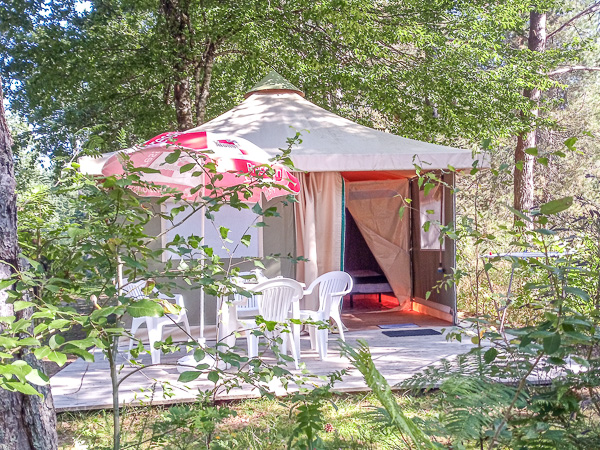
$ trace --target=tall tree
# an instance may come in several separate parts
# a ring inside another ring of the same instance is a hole
[[[26,395],[20,392],[0,389],[0,449],[20,450],[37,449],[41,450],[57,448],[56,419],[49,386],[38,388],[43,397],[32,395]],[[2,85],[0,80],[0,281],[10,279],[19,267],[19,250],[17,236],[17,210],[11,136],[5,116]],[[19,311],[15,314],[11,304],[7,303],[8,296],[5,290],[0,289],[0,316],[6,317],[16,314],[17,320],[31,313],[29,308]],[[24,353],[16,356],[25,360],[33,367],[39,367],[36,358],[29,354]]]
[[[538,139],[540,119],[540,102],[544,88],[555,87],[560,84],[553,80],[556,76],[577,71],[599,71],[599,67],[579,65],[575,64],[576,56],[572,54],[570,60],[557,60],[552,56],[548,59],[552,62],[545,67],[555,66],[553,70],[547,71],[538,70],[547,80],[539,79],[532,82],[530,86],[523,90],[523,95],[530,104],[529,111],[520,113],[524,121],[524,130],[518,135],[514,155],[515,168],[514,173],[514,190],[513,205],[516,210],[527,212],[534,207],[534,177],[535,157],[538,153]],[[549,5],[541,5],[530,12],[529,31],[527,42],[527,49],[534,54],[538,54],[531,59],[543,60],[547,47],[548,38],[566,30],[581,18],[592,15],[600,10],[600,1],[595,1],[582,8],[566,20],[551,33],[547,34],[547,23],[548,13],[539,10],[543,8],[551,9]],[[553,50],[555,54],[561,46],[556,46]],[[571,43],[570,47],[578,47],[577,43]],[[556,16],[560,15],[557,11]]]
[[[525,150],[536,147],[536,143],[537,127],[535,123],[539,115],[539,110],[538,106],[541,96],[541,90],[535,87],[530,89],[524,89],[523,96],[536,106],[530,110],[530,117],[533,122],[528,128],[526,132],[519,134],[515,151],[514,200],[514,208],[520,211],[528,211],[533,207],[534,195],[534,165],[535,159],[533,153],[527,153]],[[546,13],[542,13],[535,11],[531,11],[530,16],[530,22],[528,42],[528,49],[533,52],[543,52],[546,47]]]

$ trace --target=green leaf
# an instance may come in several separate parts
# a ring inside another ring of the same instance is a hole
[[[38,359],[40,360],[46,357],[51,353],[51,349],[47,347],[40,347],[42,348],[35,349],[34,352],[34,356]]]
[[[537,156],[538,154],[538,149],[534,147],[532,148],[528,148],[524,150],[525,153],[530,155]]]
[[[164,311],[162,306],[156,302],[148,299],[142,299],[130,304],[126,307],[126,311],[134,318],[145,317],[160,317],[164,315]]]
[[[29,382],[38,385],[46,385],[49,383],[49,379],[47,375],[46,375],[38,369],[34,369],[25,376],[25,379]]]
[[[202,373],[203,372],[197,371],[188,371],[181,373],[178,379],[178,381],[183,383],[192,381],[198,378]]]
[[[23,338],[18,341],[19,345],[23,347],[26,346],[32,347],[33,346],[38,346],[40,345],[40,341],[38,339],[31,337],[27,338]]]
[[[65,319],[58,319],[51,321],[48,325],[48,329],[50,330],[63,328],[66,325],[70,323],[70,321]]]
[[[128,256],[124,255],[121,256],[121,257],[123,261],[127,266],[141,270],[145,270],[143,269],[145,268],[143,264]]]
[[[484,361],[488,364],[495,360],[498,354],[498,351],[493,347],[491,348],[485,352],[484,357]]]
[[[553,200],[540,206],[540,210],[541,214],[548,215],[556,214],[561,212],[569,208],[573,203],[573,197],[566,197],[559,199]]]
[[[512,207],[508,206],[507,207],[513,214],[526,221],[530,222],[533,220],[522,212],[520,211],[519,211]]]
[[[146,167],[137,167],[133,170],[143,173],[146,173],[151,174],[156,173],[160,173],[160,170],[152,168]]]
[[[181,154],[181,150],[179,149],[175,149],[174,151],[165,157],[165,162],[169,164],[173,164],[174,163],[179,159]]]
[[[585,291],[583,289],[571,286],[567,286],[566,288],[565,286],[565,292],[580,298],[586,301],[590,300],[590,295]]]
[[[226,240],[230,231],[228,228],[221,226],[219,228],[220,235],[222,239]]]
[[[93,355],[87,351],[83,349],[78,348],[69,344],[67,344],[63,349],[64,353],[75,355],[80,357],[86,362],[94,362],[95,360]]]
[[[219,372],[215,370],[212,371],[208,373],[208,380],[216,384],[219,381],[220,377]]]
[[[7,279],[5,280],[1,280],[0,283],[0,290],[4,289],[14,284],[15,282],[15,281],[11,279]]]
[[[56,362],[59,366],[63,366],[67,362],[67,357],[64,353],[56,351],[52,351],[48,354],[47,359],[54,362]]]
[[[34,387],[27,383],[16,381],[6,381],[5,385],[8,389],[20,392],[26,395],[36,395],[40,397],[43,397]]]
[[[379,401],[388,413],[390,422],[404,435],[408,436],[417,449],[428,448],[436,448],[422,429],[409,418],[404,413],[398,404],[386,379],[377,369],[370,354],[367,343],[360,339],[358,342],[359,347],[358,351],[344,342],[340,342],[342,351],[350,360],[355,367],[360,371],[364,378],[366,383],[371,389]]]
[[[406,206],[401,206],[399,209],[398,213],[400,221],[403,217],[405,212]]]
[[[241,237],[241,242],[244,246],[249,247],[251,243],[251,235],[245,235]]]
[[[65,341],[64,337],[60,335],[54,335],[49,339],[49,343],[50,349],[54,350],[60,347]]]
[[[61,287],[59,286],[54,285],[50,284],[46,284],[45,287],[48,291],[55,293],[59,292],[61,289]]]
[[[545,352],[550,355],[556,352],[560,347],[561,341],[561,337],[559,333],[554,333],[554,334],[543,339],[543,347]]]
[[[564,145],[570,150],[575,150],[575,145],[578,139],[577,137],[571,137],[564,141]]]
[[[424,188],[424,193],[425,197],[428,196],[429,192],[434,188],[436,187],[436,185],[428,182],[429,183],[425,183]]]
[[[256,203],[252,208],[252,210],[255,214],[260,215],[264,214],[263,213],[263,211],[260,205],[261,204]]]
[[[34,306],[34,303],[26,301],[16,300],[13,304],[14,311],[17,312],[25,309],[29,307]]]
[[[190,163],[183,165],[180,169],[180,173],[184,173],[196,167],[196,163]]]
[[[94,310],[90,316],[90,317],[93,321],[97,321],[99,319],[103,317],[107,317],[112,314],[122,314],[123,307],[119,306],[109,306],[103,308]]]
[[[195,361],[198,362],[202,361],[205,357],[206,356],[206,352],[202,349],[201,348],[197,348],[194,352],[193,356]]]

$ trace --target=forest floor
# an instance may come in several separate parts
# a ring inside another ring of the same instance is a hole
[[[193,405],[181,405],[173,409],[171,414],[167,408],[158,407],[146,408],[126,408],[122,411],[123,419],[123,447],[141,449],[153,448],[186,449],[215,448],[240,449],[286,449],[297,424],[295,417],[297,411],[290,400],[282,399],[271,400],[263,398],[221,403],[234,413],[218,423],[213,431],[207,434],[207,425],[202,423],[201,407]],[[323,422],[318,433],[323,442],[325,448],[364,449],[390,449],[405,448],[401,436],[388,427],[373,394],[336,395],[323,406]],[[58,417],[59,449],[105,448],[110,446],[112,437],[112,413],[108,411],[61,413]],[[397,401],[408,416],[424,419],[431,415],[435,394],[408,396],[396,394]],[[188,427],[176,428],[172,426],[173,416],[189,414]]]

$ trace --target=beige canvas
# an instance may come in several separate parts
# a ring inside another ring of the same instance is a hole
[[[296,255],[306,257],[308,261],[299,263],[296,272],[297,280],[306,283],[307,286],[320,275],[335,270],[340,270],[341,264],[342,218],[342,192],[343,182],[340,174],[333,172],[323,173],[304,173],[298,174],[301,188],[295,207],[296,239]],[[318,302],[314,296],[304,298],[302,307],[309,309],[318,309]]]

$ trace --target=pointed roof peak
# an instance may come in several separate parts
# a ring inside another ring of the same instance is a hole
[[[244,95],[246,99],[251,95],[258,92],[265,93],[288,93],[292,92],[304,97],[304,93],[298,88],[291,83],[276,72],[275,71],[271,71]]]

